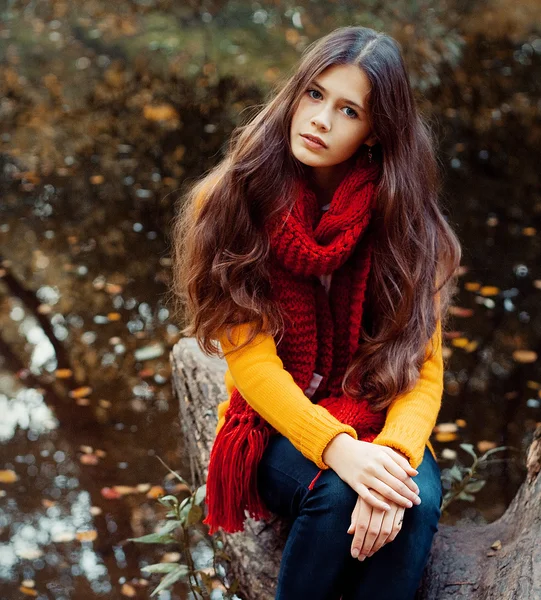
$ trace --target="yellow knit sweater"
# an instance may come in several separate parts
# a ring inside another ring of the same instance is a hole
[[[261,332],[250,345],[225,356],[228,368],[225,374],[225,386],[230,397],[234,385],[248,404],[285,437],[306,457],[323,469],[329,468],[322,460],[323,453],[328,443],[341,432],[345,432],[357,439],[357,435],[353,427],[341,423],[324,408],[312,402],[285,369],[277,353],[274,337]],[[434,450],[429,440],[440,409],[443,390],[443,368],[441,329],[442,322],[438,321],[436,330],[426,349],[425,355],[426,359],[421,368],[419,378],[413,390],[396,397],[388,407],[384,426],[373,442],[402,451],[408,458],[414,468],[421,464],[426,444],[436,459]],[[250,324],[236,326],[231,337],[233,342],[229,342],[225,334],[218,338],[223,352],[228,353],[242,343],[246,338]],[[218,404],[218,422],[216,433],[221,429],[230,398]],[[437,346],[433,357],[428,357],[431,341]]]
[[[274,339],[270,334],[260,333],[251,344],[242,349],[229,353],[245,340],[250,323],[236,326],[231,337],[233,342],[229,342],[225,334],[218,337],[228,368],[225,374],[225,386],[230,397],[234,385],[248,404],[285,437],[306,457],[322,469],[330,468],[323,461],[322,456],[327,445],[338,433],[345,432],[357,439],[356,431],[350,426],[341,423],[323,407],[313,403],[284,368],[278,355]],[[436,422],[441,405],[444,370],[442,348],[441,321],[437,320],[436,330],[426,349],[425,358],[418,381],[412,390],[396,397],[388,407],[384,427],[372,443],[391,447],[405,454],[415,469],[422,461],[426,445],[436,459],[436,455],[429,439]],[[230,398],[218,404],[218,421],[216,433],[221,429]],[[205,195],[204,191],[196,200],[196,211],[200,208]],[[435,345],[434,355],[429,357],[431,344]]]

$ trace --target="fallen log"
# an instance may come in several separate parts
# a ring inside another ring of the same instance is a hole
[[[541,433],[541,426],[536,430],[527,455],[527,476],[515,497],[502,517],[492,523],[481,525],[474,524],[451,526],[440,523],[416,600],[485,600],[497,598],[501,600],[541,600],[541,513]],[[179,400],[181,424],[186,448],[190,463],[193,485],[200,486],[206,481],[208,460],[215,436],[217,404],[227,398],[224,377],[227,366],[224,359],[206,356],[199,348],[194,338],[183,338],[174,347],[170,356],[172,366],[174,390]],[[273,600],[280,560],[290,524],[282,519],[276,518],[268,522],[256,522],[248,517],[243,533],[225,534],[229,554],[232,558],[231,568],[240,585],[240,595],[247,600]]]

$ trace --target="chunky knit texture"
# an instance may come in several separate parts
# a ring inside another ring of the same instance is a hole
[[[316,196],[303,180],[299,181],[298,193],[291,209],[277,216],[268,226],[272,252],[269,264],[273,297],[279,305],[286,320],[285,332],[276,349],[286,369],[301,389],[306,389],[315,371],[323,378],[313,399],[341,422],[352,427],[360,440],[372,442],[385,423],[385,411],[373,412],[367,400],[355,400],[342,393],[341,385],[345,372],[359,343],[365,294],[371,264],[372,240],[368,229],[380,170],[379,162],[368,163],[366,155],[361,154],[357,162],[345,176],[334,194],[329,210],[318,220],[321,215]],[[223,425],[216,437],[209,463],[206,498],[208,513],[205,521],[212,533],[220,527],[229,532],[242,531],[246,512],[254,519],[271,517],[257,491],[257,467],[270,437],[277,431],[245,401],[238,389],[233,389]],[[334,273],[328,296],[318,277]]]

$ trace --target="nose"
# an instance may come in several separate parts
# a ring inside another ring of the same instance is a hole
[[[318,129],[322,129],[326,131],[330,130],[330,117],[324,110],[317,115],[313,116],[310,123]]]

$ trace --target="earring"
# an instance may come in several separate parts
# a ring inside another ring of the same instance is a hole
[[[370,145],[368,151],[369,165],[372,161],[372,148]]]

